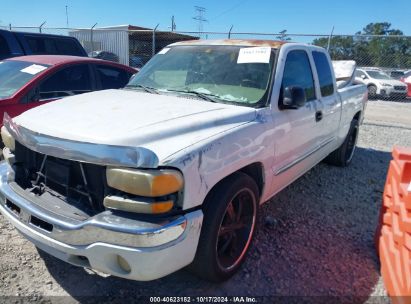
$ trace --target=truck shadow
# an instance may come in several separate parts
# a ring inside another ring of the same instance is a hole
[[[369,297],[379,278],[379,263],[375,251],[373,238],[390,157],[390,153],[369,149],[358,148],[352,164],[347,168],[338,168],[320,164],[283,191],[261,208],[259,230],[246,262],[239,273],[228,281],[221,284],[215,284],[203,281],[183,270],[158,280],[150,282],[138,282],[112,277],[105,278],[88,273],[84,270],[62,262],[45,253],[40,252],[50,273],[61,286],[73,297],[80,301],[85,298],[100,296],[116,297],[196,295],[214,296],[219,295],[306,297],[306,300],[318,301],[319,297],[341,297],[351,303],[362,303]]]

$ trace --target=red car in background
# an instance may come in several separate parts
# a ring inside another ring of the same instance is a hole
[[[408,90],[407,97],[410,98],[411,98],[411,71],[409,71],[405,73],[400,79],[400,81],[405,82],[403,83],[407,84]]]
[[[138,71],[127,66],[112,62],[85,57],[54,55],[34,55],[28,56],[16,57],[0,61],[0,103],[1,127],[4,114],[6,112],[12,117],[16,116],[29,109],[51,101],[65,97],[92,91],[108,89],[116,89],[124,87],[128,82],[131,76]]]

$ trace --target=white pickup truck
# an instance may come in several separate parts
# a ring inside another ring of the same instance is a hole
[[[337,82],[329,56],[324,49],[310,45],[269,41],[237,40],[192,41],[173,44],[163,49],[121,90],[109,90],[74,96],[36,108],[12,119],[6,116],[1,133],[5,147],[3,153],[6,161],[0,164],[0,211],[18,230],[38,247],[64,261],[128,279],[151,280],[162,277],[186,266],[202,278],[217,281],[226,280],[236,272],[245,258],[258,220],[258,207],[325,158],[331,164],[345,166],[350,163],[354,153],[359,126],[363,118],[367,97],[366,86],[352,84],[350,74]]]

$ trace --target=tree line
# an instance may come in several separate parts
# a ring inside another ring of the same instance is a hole
[[[387,22],[370,23],[361,31],[352,36],[333,36],[330,41],[330,55],[333,60],[355,60],[359,66],[370,66],[390,68],[411,68],[411,38],[404,35],[401,30],[391,28],[391,24]],[[324,37],[313,40],[312,44],[327,48],[329,38]],[[371,35],[378,35],[378,37],[374,37]]]

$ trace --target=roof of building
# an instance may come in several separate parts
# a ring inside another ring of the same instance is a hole
[[[132,25],[127,24],[125,25],[120,25],[101,27],[94,28],[93,30],[97,32],[100,31],[102,32],[107,31],[129,31],[129,37],[132,39],[146,41],[152,41],[153,37],[153,29],[149,28]],[[190,35],[186,33],[181,33],[174,31],[164,31],[157,29],[155,36],[156,39],[165,41],[169,40],[171,44],[172,40],[191,40],[198,39],[198,37]],[[85,28],[81,29],[71,30],[69,33],[83,32],[85,31],[89,33],[90,29]]]

